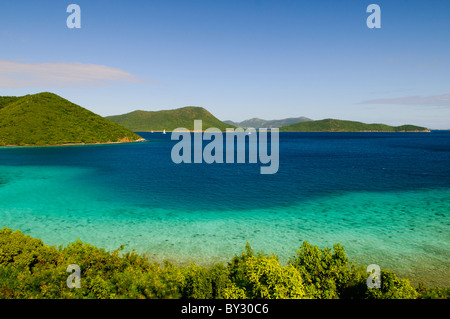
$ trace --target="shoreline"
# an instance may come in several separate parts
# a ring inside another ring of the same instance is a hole
[[[281,133],[285,132],[290,133],[431,133],[431,130],[424,130],[422,131],[416,130],[414,131],[278,131]],[[161,133],[164,131],[136,131],[134,132],[155,133]],[[222,133],[246,133],[247,127],[243,132],[239,132],[231,131],[232,132],[224,131],[219,131]],[[199,131],[191,130],[187,130],[191,133],[195,133],[206,132],[205,130]],[[256,131],[260,129],[265,129],[270,130],[274,128],[259,128],[254,130]],[[166,130],[166,133],[171,133],[174,131],[170,131]],[[208,132],[211,133],[217,133],[215,132]]]
[[[140,142],[144,142],[149,141],[143,138],[142,138],[139,139],[134,141],[126,141],[108,142],[88,143],[71,143],[57,144],[53,144],[37,145],[33,144],[17,145],[12,145],[14,144],[0,146],[0,148],[13,148],[18,147],[16,148],[25,147],[50,147],[71,146],[80,146],[97,145],[101,145],[120,144],[135,143]]]
[[[98,145],[121,144],[141,142],[145,142],[149,140],[144,138],[140,138],[140,139],[133,141],[102,142],[92,143],[74,143],[52,144],[46,144],[42,145],[30,144],[18,145],[16,144],[0,145],[0,148],[7,147],[13,148],[14,147],[47,147],[70,146]],[[279,131],[279,133],[431,133],[430,129],[422,131],[359,131]],[[228,131],[212,132],[208,132],[211,133],[248,133],[246,128],[243,132]],[[163,131],[136,131],[134,132],[153,133],[163,133]],[[200,131],[188,130],[190,134],[191,133],[208,133],[204,130]],[[271,132],[272,128],[265,128],[269,132]],[[174,131],[166,131],[166,133],[171,133]],[[448,131],[446,130],[437,130],[440,131]],[[261,128],[255,130],[254,128],[255,132]]]
[[[295,133],[431,133],[431,130],[424,130],[418,131],[420,130],[408,131],[382,131],[370,130],[366,130],[364,131],[280,131],[280,133],[282,132]]]

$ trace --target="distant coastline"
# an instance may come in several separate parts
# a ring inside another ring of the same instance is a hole
[[[241,122],[221,121],[205,109],[201,107],[194,107],[190,106],[172,110],[150,111],[144,111],[138,110],[126,114],[110,116],[105,118],[128,129],[135,132],[152,132],[164,131],[169,132],[181,127],[187,129],[191,132],[197,128],[193,127],[196,120],[202,120],[203,127],[217,128],[225,133],[227,128],[235,128],[240,127],[244,129],[252,128],[256,129],[261,128],[278,128],[280,132],[284,131],[297,132],[430,132],[429,128],[408,124],[397,126],[393,126],[380,123],[367,124],[361,122],[328,118],[320,120],[313,120],[303,117],[268,121],[257,118]]]
[[[426,129],[426,130],[403,131],[383,131],[379,130],[379,131],[375,130],[355,131],[280,131],[280,133],[430,133],[435,130]],[[147,131],[143,130],[145,131],[137,131],[135,132],[154,133],[161,133],[164,131]],[[199,131],[189,130],[189,132],[194,133],[206,132],[206,130]],[[235,131],[230,132],[224,131],[221,133],[238,133],[240,132],[233,132]],[[172,131],[166,130],[166,133],[170,133],[174,131]],[[272,128],[264,128],[268,130],[274,129]],[[438,130],[441,131],[450,131],[450,130]],[[245,129],[241,133],[246,133]],[[254,128],[258,130],[262,128]]]
[[[56,144],[52,144],[38,145],[34,144],[16,145],[6,145],[0,146],[0,150],[1,148],[12,147],[53,147],[66,146],[70,146],[99,145],[120,144],[124,144],[140,142],[146,142],[147,140],[143,138],[133,141],[126,141],[108,142],[88,143],[72,143]]]
[[[207,132],[202,128],[215,128],[224,133],[230,128],[234,134],[237,127],[232,124],[221,121],[204,108],[191,106],[172,110],[152,111],[136,111],[121,115],[102,117],[53,93],[45,92],[21,97],[0,97],[0,145],[6,147],[23,147],[90,145],[126,143],[144,140],[134,132],[172,132],[178,128],[184,128],[190,132]],[[242,128],[246,134],[250,128],[257,130],[264,127],[269,130],[277,127],[272,125],[287,125],[278,127],[279,132],[404,132],[413,133],[422,132],[431,133],[428,128],[409,124],[398,126],[394,126],[378,123],[368,124],[354,121],[334,119],[313,120],[303,117],[269,121],[253,119],[244,122],[252,126]],[[203,123],[196,127],[198,119]]]

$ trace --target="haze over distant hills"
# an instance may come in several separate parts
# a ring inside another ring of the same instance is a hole
[[[37,94],[18,97],[0,97],[0,145],[46,145],[92,143],[131,142],[142,138],[131,131],[61,97],[51,93],[45,92]]]
[[[255,128],[280,128],[280,127],[307,121],[313,121],[306,117],[297,117],[295,118],[289,118],[277,120],[266,120],[258,118],[254,118],[246,120],[239,122],[235,122],[228,120],[223,122],[233,125],[237,127],[248,128],[250,127]]]

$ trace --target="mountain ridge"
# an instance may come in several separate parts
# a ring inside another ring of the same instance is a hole
[[[233,125],[238,127],[247,128],[251,127],[254,128],[278,128],[292,124],[308,121],[312,121],[311,119],[301,116],[303,117],[292,117],[283,119],[275,120],[266,120],[258,118],[253,118],[239,122],[235,122],[228,120],[224,121],[225,123]]]
[[[277,127],[280,131],[303,132],[429,132],[429,129],[420,126],[410,125],[392,126],[378,123],[370,124],[355,121],[332,119],[314,120],[304,117],[296,117],[277,120],[266,120],[255,118],[240,122],[226,121],[221,121],[204,108],[196,106],[189,106],[180,108],[168,110],[152,111],[146,111],[138,110],[124,114],[105,117],[134,131],[160,131],[164,130],[169,131],[182,127],[191,131],[193,130],[194,120],[202,120],[202,126],[203,130],[210,127],[214,127],[224,131],[228,128],[240,127],[245,128],[252,127],[256,129],[261,128],[272,128]],[[295,123],[283,126],[275,125],[290,121]]]

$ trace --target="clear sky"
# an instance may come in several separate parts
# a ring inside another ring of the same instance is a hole
[[[443,129],[450,129],[450,1],[360,0],[161,0],[132,1],[97,0],[18,0],[0,2],[0,95],[20,95],[50,91],[104,116],[125,113],[138,109],[145,110],[171,109],[188,105],[203,106],[220,119],[239,121],[254,117],[269,119],[304,116],[314,119],[333,118],[355,120],[370,123],[380,122],[393,125],[414,124]],[[381,29],[368,29],[366,7],[373,2],[381,7]],[[68,4],[79,4],[81,11],[81,29],[69,29],[66,24]]]

